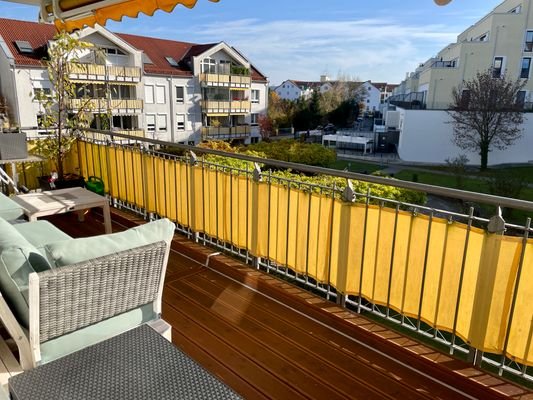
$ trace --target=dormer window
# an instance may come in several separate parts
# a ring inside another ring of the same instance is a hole
[[[33,49],[31,45],[28,41],[15,41],[15,43],[20,53],[25,54],[33,54]]]

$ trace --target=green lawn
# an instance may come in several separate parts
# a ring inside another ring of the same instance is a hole
[[[384,169],[387,166],[382,166],[378,164],[361,162],[356,160],[349,161],[347,160],[337,160],[330,168],[339,170],[343,170],[347,168],[351,172],[361,173],[365,172],[370,173]]]
[[[489,168],[487,171],[481,172],[476,170],[468,171],[467,174],[473,176],[489,177],[495,174],[504,174],[512,176],[516,178],[523,178],[526,182],[533,183],[533,166],[519,166],[517,167]],[[427,166],[426,169],[441,171],[445,172],[449,172],[449,168],[445,166]]]

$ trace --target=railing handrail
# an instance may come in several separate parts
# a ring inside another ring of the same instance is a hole
[[[413,182],[398,180],[393,180],[389,178],[352,172],[346,171],[342,171],[321,167],[312,166],[278,160],[268,159],[236,153],[229,153],[217,150],[185,145],[147,138],[142,138],[121,134],[114,132],[89,128],[83,128],[84,131],[111,135],[127,139],[141,141],[156,145],[174,147],[182,149],[214,155],[233,158],[271,166],[295,170],[310,173],[328,175],[349,179],[413,190],[435,195],[469,201],[482,203],[497,206],[528,211],[533,211],[533,202],[522,200],[449,188]]]

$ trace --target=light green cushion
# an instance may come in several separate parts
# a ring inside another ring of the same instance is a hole
[[[1,193],[0,194],[0,217],[1,217],[9,221],[14,220],[18,218],[23,215],[23,209],[16,203],[8,197]]]
[[[170,242],[174,234],[175,226],[169,219],[162,219],[117,233],[50,243],[45,246],[49,259],[53,260],[56,267],[70,265],[82,262],[138,247],[161,241]]]
[[[22,223],[13,225],[16,230],[32,245],[36,247],[43,256],[47,257],[45,246],[48,243],[52,242],[72,239],[72,238],[49,222],[44,220],[34,221],[35,222]]]
[[[107,339],[132,329],[142,324],[156,319],[157,315],[153,311],[153,304],[149,304],[79,330],[51,340],[41,344],[41,365]]]
[[[23,326],[28,327],[28,277],[31,272],[38,272],[50,269],[50,265],[40,252],[19,233],[13,226],[3,219],[0,219],[0,289],[18,320]]]

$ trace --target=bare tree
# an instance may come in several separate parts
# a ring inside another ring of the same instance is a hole
[[[521,79],[514,81],[504,77],[496,76],[493,68],[483,72],[478,72],[474,78],[453,89],[452,94],[452,103],[448,112],[452,120],[454,133],[453,142],[463,150],[477,151],[481,159],[480,170],[486,170],[488,163],[489,152],[495,149],[502,150],[511,145],[522,136],[523,110],[523,99],[521,100],[519,94],[527,82]]]

